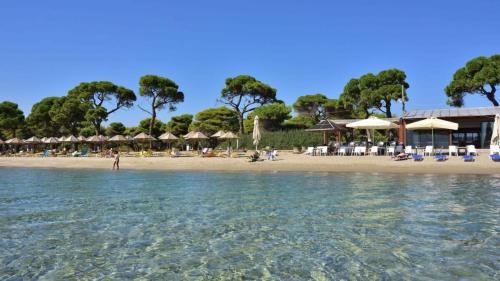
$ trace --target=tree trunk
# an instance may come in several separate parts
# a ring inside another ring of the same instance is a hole
[[[12,129],[12,138],[16,138],[16,129],[14,129],[16,128]]]
[[[387,100],[385,101],[386,105],[386,116],[387,118],[391,118],[392,116],[391,107],[391,103],[390,99],[388,102]]]
[[[96,132],[96,136],[98,136],[100,132],[100,124],[98,123],[94,123],[94,125]]]
[[[492,102],[494,106],[499,106],[499,104],[495,97],[496,88],[492,88],[492,91],[485,96],[491,101],[489,102]]]
[[[149,131],[149,135],[152,136],[153,136],[152,132],[154,124],[155,124],[156,114],[156,110],[153,105],[152,110],[152,116],[150,120]],[[152,140],[150,140],[150,149],[152,149]]]
[[[238,116],[239,130],[239,134],[242,135],[243,135],[244,131],[244,124],[243,113],[239,112],[237,112]]]

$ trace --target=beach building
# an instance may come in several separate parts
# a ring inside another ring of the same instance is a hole
[[[387,118],[380,118],[400,125],[399,130],[395,130],[397,134],[394,138],[406,145],[417,146],[423,146],[432,144],[432,134],[430,130],[415,130],[417,131],[406,130],[406,125],[414,122],[433,117],[457,123],[459,124],[458,130],[454,131],[444,130],[434,130],[434,147],[447,147],[452,144],[461,147],[469,145],[473,145],[477,148],[489,148],[495,114],[500,114],[500,107],[475,107],[473,108],[459,108],[437,109],[413,110],[405,113],[403,117]],[[330,135],[334,135],[337,140],[340,140],[341,134],[349,130],[345,125],[361,120],[359,119],[331,119],[327,120],[323,120],[308,130],[309,131],[323,132],[325,144]]]

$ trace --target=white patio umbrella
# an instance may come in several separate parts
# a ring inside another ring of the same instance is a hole
[[[493,129],[490,144],[493,145],[500,145],[500,114],[496,114],[494,121]]]
[[[400,127],[396,124],[392,122],[385,120],[379,118],[374,116],[370,116],[369,118],[354,122],[347,124],[346,127],[358,129],[367,129],[368,140],[372,142],[371,137],[374,136],[374,131],[377,130],[386,130],[395,128],[399,128]],[[368,130],[371,130],[371,135]]]
[[[434,146],[434,129],[458,130],[458,123],[456,123],[436,118],[437,117],[432,117],[426,119],[409,124],[405,127],[409,130],[431,130],[432,146]]]
[[[255,147],[256,151],[258,148],[258,144],[259,144],[261,139],[261,135],[259,125],[259,117],[257,116],[255,116],[254,120],[253,135],[252,133],[253,144],[254,144],[256,148]]]

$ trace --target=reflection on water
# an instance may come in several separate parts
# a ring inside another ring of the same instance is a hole
[[[498,278],[499,262],[498,210],[500,178],[484,176],[392,175],[383,174],[247,173],[197,173],[121,171],[117,173],[105,171],[79,171],[0,169],[0,280],[40,279],[45,280],[84,279],[129,279],[138,278],[172,280],[233,280],[246,279],[269,280],[385,280],[389,279],[456,280],[491,280]]]

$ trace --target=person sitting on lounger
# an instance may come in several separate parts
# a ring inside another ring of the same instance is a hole
[[[407,160],[408,159],[410,155],[406,153],[402,152],[400,153],[395,156],[391,157],[392,160],[397,161]]]

